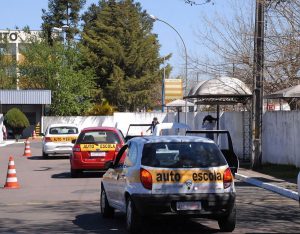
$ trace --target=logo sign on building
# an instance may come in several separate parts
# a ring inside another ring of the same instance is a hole
[[[35,38],[39,38],[39,33],[41,32],[36,30],[28,32],[27,32],[19,30],[0,30],[0,43],[8,42],[9,43],[20,43],[29,42],[31,38],[32,39]]]
[[[167,103],[174,100],[178,99],[182,99],[183,97],[183,87],[182,80],[180,79],[165,79],[165,103]]]

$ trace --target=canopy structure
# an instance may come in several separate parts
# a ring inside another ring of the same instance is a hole
[[[219,105],[225,105],[241,103],[246,104],[252,97],[252,93],[245,83],[240,80],[236,78],[223,76],[224,77],[218,77],[213,79],[205,80],[200,82],[189,91],[188,95],[183,98],[186,99],[196,99],[196,104],[209,105],[217,105],[217,119],[218,117],[217,125],[217,129],[219,129]]]
[[[265,95],[264,98],[269,99],[278,99],[295,98],[300,98],[300,85],[296,85],[282,90],[280,90],[271,94]]]
[[[177,109],[178,117],[178,123],[180,122],[179,119],[179,114],[181,107],[185,107],[186,101],[181,99],[177,99],[175,100],[170,102],[166,104],[167,109],[168,108],[171,107],[175,107]],[[187,107],[194,106],[194,104],[190,102],[187,102]]]

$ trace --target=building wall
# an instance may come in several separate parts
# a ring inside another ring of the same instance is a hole
[[[88,116],[84,117],[80,116],[68,117],[54,117],[46,116],[42,117],[42,127],[44,133],[48,125],[55,123],[72,123],[77,125],[81,128],[97,126],[107,126],[116,127],[122,131],[125,136],[128,129],[129,124],[138,123],[143,124],[152,122],[153,117],[157,117],[160,123],[167,122],[178,122],[178,112],[162,113],[149,113],[145,112],[133,113],[121,113],[116,113],[112,116]],[[226,112],[221,114],[220,121],[220,129],[226,129],[230,131],[232,139],[235,152],[240,158],[242,158],[243,152],[243,135],[242,128],[237,125],[241,125],[242,121],[242,113],[238,112]],[[188,112],[187,114],[188,124],[191,129],[198,130],[202,129],[202,120],[207,114],[211,114],[212,116],[216,117],[216,113],[204,112]],[[185,121],[185,113],[180,112],[179,121],[184,124]],[[166,132],[169,134],[174,134],[174,131],[171,130]],[[138,135],[142,129],[136,129]]]
[[[299,142],[300,136],[300,111],[277,111],[275,112],[266,112],[263,117],[263,139],[262,143],[263,157],[262,156],[263,162],[267,162],[277,164],[288,164],[295,165],[300,168],[300,146]]]

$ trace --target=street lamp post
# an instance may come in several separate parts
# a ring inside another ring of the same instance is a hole
[[[63,39],[63,43],[65,47],[66,43],[66,31],[69,27],[68,25],[64,25],[61,27],[53,27],[53,30],[59,33],[62,33]]]
[[[185,84],[186,82],[185,87],[185,94],[187,94],[187,79],[188,75],[187,68],[187,51],[185,43],[182,37],[176,29],[171,25],[165,21],[160,19],[153,15],[149,15],[151,16],[149,17],[155,21],[159,21],[162,22],[172,28],[177,34],[181,40],[183,44],[185,53]],[[187,124],[187,99],[185,99],[185,124]]]

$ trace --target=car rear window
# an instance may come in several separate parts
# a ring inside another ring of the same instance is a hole
[[[164,143],[153,143],[145,144],[143,150],[142,161],[142,165],[155,167],[166,168],[176,168],[213,167],[219,166],[226,165],[226,161],[220,150],[218,149],[217,145],[212,143],[196,142],[168,142]]]
[[[105,143],[112,143],[119,144],[121,143],[120,140],[119,136],[114,132],[110,131],[90,131],[86,132],[82,132],[79,136],[77,142],[77,144],[83,144],[88,143],[92,144]]]
[[[78,128],[74,127],[66,126],[60,126],[58,127],[51,127],[49,130],[49,134],[55,135],[70,134],[77,134],[78,132]]]

